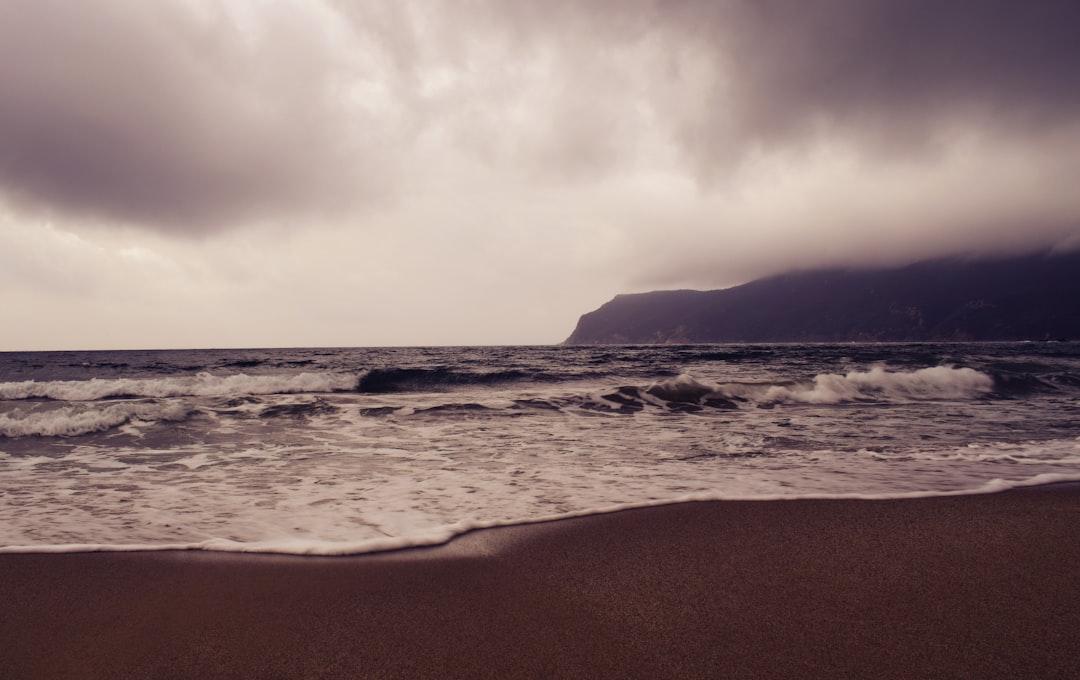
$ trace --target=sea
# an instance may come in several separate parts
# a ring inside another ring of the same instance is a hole
[[[465,347],[126,351],[0,353],[0,552],[55,552],[186,549],[305,554],[354,554],[443,542],[467,530],[676,502],[711,499],[888,498],[980,493],[1048,483],[1080,481],[1080,342],[1051,343]]]

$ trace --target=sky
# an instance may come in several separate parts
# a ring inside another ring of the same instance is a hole
[[[715,289],[794,269],[898,265],[938,256],[979,256],[1080,248],[1080,3],[1070,0],[509,0],[1,0],[0,25],[0,350],[522,344],[560,343],[581,316],[619,293],[678,288]]]

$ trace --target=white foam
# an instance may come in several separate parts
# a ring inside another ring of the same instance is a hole
[[[318,395],[333,415],[307,418],[259,418],[267,407],[311,401],[312,397],[283,395],[228,403],[194,396],[171,400],[179,408],[198,409],[181,427],[146,427],[155,412],[129,413],[126,428],[145,437],[88,437],[80,441],[0,439],[0,516],[0,542],[8,552],[181,549],[322,554],[350,554],[438,543],[470,529],[521,523],[690,500],[805,498],[894,498],[974,493],[1052,481],[1080,481],[1076,429],[1062,422],[1067,410],[1039,420],[1041,406],[1018,400],[980,400],[990,378],[960,369],[855,372],[798,385],[764,372],[738,372],[717,367],[733,380],[720,384],[689,375],[664,381],[670,397],[706,400],[713,393],[763,401],[772,387],[813,394],[829,403],[852,399],[856,408],[789,408],[704,412],[706,417],[673,412],[665,399],[635,387],[619,393],[647,406],[609,414],[575,407],[588,389],[600,403],[615,385],[633,385],[635,376],[608,377],[585,384],[463,388],[453,393],[366,394],[350,391]],[[126,414],[107,410],[156,407],[151,401],[128,399],[96,403],[6,403],[8,420],[22,420],[22,432],[60,433],[105,426]],[[559,408],[513,409],[524,398],[544,400]],[[434,407],[475,403],[489,409],[431,411]],[[363,415],[372,408],[388,417]]]
[[[891,372],[879,367],[864,372],[854,371],[845,375],[818,374],[812,383],[770,387],[764,395],[764,401],[817,404],[831,404],[865,400],[964,400],[982,397],[992,392],[994,382],[992,376],[967,368],[939,366],[911,371]]]
[[[843,375],[826,373],[817,375],[810,382],[770,383],[719,383],[706,381],[686,373],[672,379],[655,382],[645,390],[644,399],[657,404],[656,399],[672,402],[695,402],[710,398],[729,398],[752,401],[761,404],[796,403],[824,405],[864,401],[968,400],[984,397],[993,390],[994,382],[992,376],[967,368],[939,366],[911,371],[888,371],[880,366],[867,371],[853,371]]]
[[[256,375],[238,374],[219,376],[204,372],[191,376],[144,379],[117,378],[113,379],[94,379],[83,381],[28,381],[0,383],[0,400],[49,399],[71,401],[91,401],[121,396],[151,397],[156,398],[191,396],[227,396],[333,392],[354,389],[358,375],[333,373],[303,373],[288,375]]]
[[[423,529],[406,536],[377,538],[358,541],[329,541],[294,538],[247,542],[224,539],[211,539],[199,542],[147,544],[59,544],[20,546],[16,545],[0,546],[0,554],[26,553],[137,552],[192,550],[220,552],[329,556],[353,555],[440,545],[468,532],[499,527],[523,526],[580,517],[608,514],[621,511],[694,502],[725,501],[758,502],[777,502],[797,500],[889,500],[984,495],[1019,489],[1066,483],[1080,483],[1080,474],[1041,474],[1031,478],[1018,480],[992,479],[977,487],[943,492],[918,491],[870,494],[858,493],[838,493],[730,495],[711,493],[695,493],[673,498],[612,505],[521,519],[464,521]]]
[[[190,414],[188,408],[180,403],[159,404],[151,403],[125,402],[111,404],[102,408],[75,406],[39,411],[24,412],[18,409],[6,414],[0,414],[0,436],[9,437],[36,436],[74,436],[104,431],[134,421],[182,421]]]

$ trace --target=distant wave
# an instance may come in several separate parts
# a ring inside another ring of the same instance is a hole
[[[285,375],[254,375],[238,374],[219,376],[204,372],[193,376],[179,376],[145,379],[118,378],[77,381],[29,381],[0,383],[0,400],[48,399],[67,401],[94,401],[102,399],[129,397],[143,397],[160,398],[190,396],[225,396],[331,392],[353,390],[357,383],[357,375],[330,373],[304,373]]]
[[[941,366],[910,371],[888,371],[882,368],[838,374],[819,374],[811,380],[776,383],[719,383],[705,380],[686,373],[646,385],[626,385],[597,392],[551,395],[509,400],[496,404],[461,403],[455,400],[440,405],[417,408],[398,406],[372,407],[361,409],[361,415],[369,417],[449,416],[472,412],[517,415],[527,412],[582,410],[595,413],[632,414],[655,408],[670,412],[696,412],[745,408],[770,408],[782,404],[900,403],[940,400],[969,400],[987,398],[995,393],[995,379],[989,375],[969,368]]]
[[[215,418],[228,417],[257,417],[261,419],[281,419],[297,421],[337,414],[341,409],[318,397],[312,400],[263,406],[259,400],[248,397],[245,401],[256,407],[246,414],[235,409],[235,400],[229,402],[226,409],[212,408],[196,408],[175,399],[161,402],[143,400],[118,400],[99,402],[75,402],[70,406],[36,409],[17,409],[0,415],[0,437],[72,437],[106,431],[136,421],[145,423],[178,422],[186,420],[198,413],[211,413]]]
[[[485,372],[477,372],[454,370],[445,367],[433,368],[390,368],[372,369],[361,377],[356,388],[358,392],[373,394],[400,392],[432,391],[455,386],[489,385],[526,380],[554,380],[558,377],[543,374],[534,374],[517,370],[508,370]]]
[[[12,438],[29,436],[50,437],[69,437],[105,431],[125,424],[134,420],[145,421],[183,421],[193,412],[181,403],[158,404],[154,403],[120,402],[101,408],[82,405],[25,413],[19,410],[0,415],[0,436]]]
[[[1066,372],[1045,372],[1039,375],[1028,373],[1004,370],[994,370],[993,375],[995,386],[995,392],[1002,396],[1009,397],[1018,397],[1040,392],[1075,389],[1080,387],[1080,376]]]

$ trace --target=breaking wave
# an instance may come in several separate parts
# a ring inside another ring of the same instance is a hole
[[[30,436],[49,437],[69,437],[105,431],[135,421],[183,421],[193,412],[181,403],[131,403],[114,403],[101,409],[83,405],[25,413],[19,410],[0,415],[0,435],[9,438]]]
[[[933,400],[963,400],[985,397],[994,391],[995,382],[991,376],[973,369],[939,366],[904,372],[891,372],[879,367],[864,372],[854,371],[842,376],[835,374],[822,374],[815,377],[812,383],[799,383],[789,386],[772,386],[764,393],[763,401],[779,403],[789,402],[817,404],[829,404],[860,401]]]
[[[512,398],[503,403],[463,403],[456,401],[420,408],[400,405],[362,408],[360,414],[367,417],[410,416],[450,416],[481,412],[511,415],[549,411],[586,411],[596,413],[630,415],[650,409],[684,413],[745,408],[771,408],[783,404],[829,405],[851,403],[906,403],[922,401],[983,399],[996,393],[994,377],[973,369],[941,366],[910,371],[888,371],[882,368],[838,374],[820,374],[807,381],[756,383],[737,382],[721,383],[706,381],[687,373],[645,385],[629,385],[592,392]],[[399,381],[394,381],[394,388],[381,391],[406,390]]]
[[[683,374],[675,378],[656,382],[647,387],[625,386],[602,396],[599,405],[621,412],[636,412],[651,404],[679,411],[695,411],[704,408],[736,408],[741,404],[755,404],[760,407],[768,407],[778,404],[813,404],[820,405],[865,402],[903,402],[933,400],[968,400],[986,397],[995,391],[995,381],[991,376],[973,369],[940,366],[912,371],[891,372],[879,367],[866,371],[855,371],[845,374],[819,374],[809,381],[784,383],[717,383],[703,381],[689,374]]]
[[[0,400],[47,399],[69,401],[93,401],[112,398],[134,397],[165,398],[169,397],[255,395],[332,392],[353,390],[357,382],[357,375],[329,373],[303,373],[287,375],[254,375],[238,374],[219,376],[204,372],[193,376],[141,379],[122,378],[75,381],[29,381],[0,383]]]

